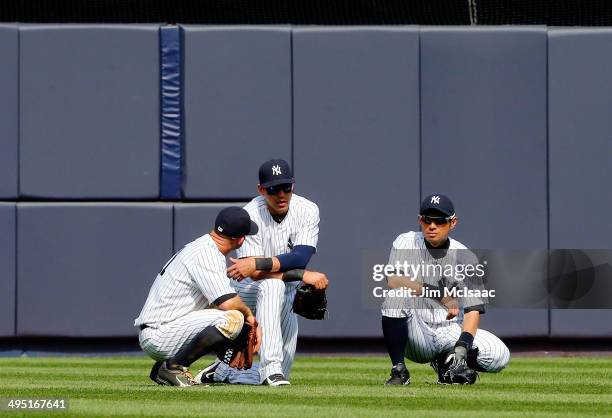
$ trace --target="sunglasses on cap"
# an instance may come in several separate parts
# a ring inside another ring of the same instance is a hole
[[[419,220],[420,220],[426,224],[429,225],[433,222],[437,225],[444,225],[450,222],[454,217],[454,216],[447,217],[437,216],[419,215]]]
[[[267,187],[266,190],[267,194],[271,195],[275,195],[281,190],[285,193],[289,193],[291,192],[293,188],[293,184],[289,183],[284,183],[286,184],[281,184],[273,186]]]

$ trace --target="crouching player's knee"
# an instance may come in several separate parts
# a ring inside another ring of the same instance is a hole
[[[260,282],[259,288],[260,292],[265,295],[270,295],[278,297],[282,296],[285,291],[285,283],[281,280],[264,280]]]
[[[243,327],[244,323],[244,316],[240,311],[236,310],[229,310],[224,312],[223,319],[218,323],[215,326],[225,337],[231,340],[235,340],[240,333]]]
[[[491,353],[490,357],[484,366],[486,372],[490,372],[495,373],[499,372],[505,368],[508,364],[510,359],[510,351],[504,343],[500,341],[498,345],[495,348],[495,352]]]

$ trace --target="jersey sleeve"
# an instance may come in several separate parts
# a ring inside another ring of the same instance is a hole
[[[405,263],[415,263],[414,257],[416,252],[413,248],[412,241],[413,243],[413,235],[409,233],[399,235],[394,241],[390,253],[388,263],[390,265],[394,265],[397,263],[403,264]],[[400,274],[406,274],[406,272],[402,271],[396,273]]]
[[[209,303],[212,303],[222,296],[234,293],[236,292],[231,285],[230,280],[226,275],[226,266],[223,257],[220,257],[207,251],[201,251],[192,264],[187,266],[188,271],[192,276],[196,284]]]
[[[315,205],[313,210],[310,210],[304,213],[303,222],[296,234],[296,240],[294,245],[303,245],[310,246],[316,249],[318,239],[320,218],[319,217],[319,208]]]

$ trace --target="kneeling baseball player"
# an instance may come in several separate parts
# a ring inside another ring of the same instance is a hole
[[[221,382],[236,384],[265,385],[276,387],[290,384],[289,377],[296,349],[299,311],[294,305],[300,282],[310,285],[317,290],[313,295],[320,294],[329,286],[327,276],[323,273],[305,270],[317,247],[319,228],[319,209],[315,203],[294,193],[294,179],[290,165],[285,160],[275,159],[263,163],[259,169],[258,196],[249,202],[244,208],[259,227],[259,232],[246,238],[245,244],[236,252],[239,259],[231,259],[233,263],[227,270],[227,274],[234,279],[233,286],[244,301],[255,313],[264,331],[258,363],[248,370],[237,370],[218,360],[196,375],[202,383]]]
[[[244,209],[237,207],[229,207],[222,210],[216,218],[213,231],[189,243],[169,260],[156,277],[140,315],[134,322],[139,331],[139,343],[144,352],[157,361],[151,371],[150,377],[158,384],[176,386],[190,386],[197,383],[188,368],[193,363],[204,355],[213,352],[220,358],[228,360],[226,354],[241,353],[244,348],[239,343],[246,344],[247,339],[245,334],[249,333],[251,353],[258,350],[261,333],[254,315],[237,294],[226,274],[226,255],[242,245],[247,235],[258,233],[258,226]]]
[[[408,274],[397,274],[388,278],[389,288],[410,289],[417,297],[386,297],[382,307],[382,326],[385,343],[392,362],[391,376],[385,385],[406,385],[410,383],[410,374],[404,362],[404,357],[418,363],[430,363],[438,375],[438,384],[474,384],[480,372],[499,372],[508,365],[510,352],[504,343],[492,333],[479,328],[480,315],[485,311],[485,302],[477,297],[467,298],[454,298],[437,291],[448,287],[450,279],[442,275],[427,277],[418,277]],[[457,224],[454,206],[450,199],[443,195],[429,195],[421,202],[419,217],[420,232],[409,232],[399,235],[394,241],[389,260],[390,265],[407,262],[412,265],[430,266],[457,265],[461,254],[473,254],[461,243],[449,237],[449,233]]]

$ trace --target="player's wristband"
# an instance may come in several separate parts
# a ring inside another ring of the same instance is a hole
[[[255,261],[256,270],[261,271],[266,271],[268,272],[272,270],[273,266],[273,262],[272,258],[256,258]]]
[[[474,337],[471,333],[467,332],[463,331],[465,332],[462,332],[458,340],[455,345],[455,347],[460,346],[465,347],[467,351],[468,350],[470,349],[473,343]]]
[[[282,275],[282,280],[285,282],[301,281],[303,278],[305,270],[303,269],[295,269],[284,272]]]

